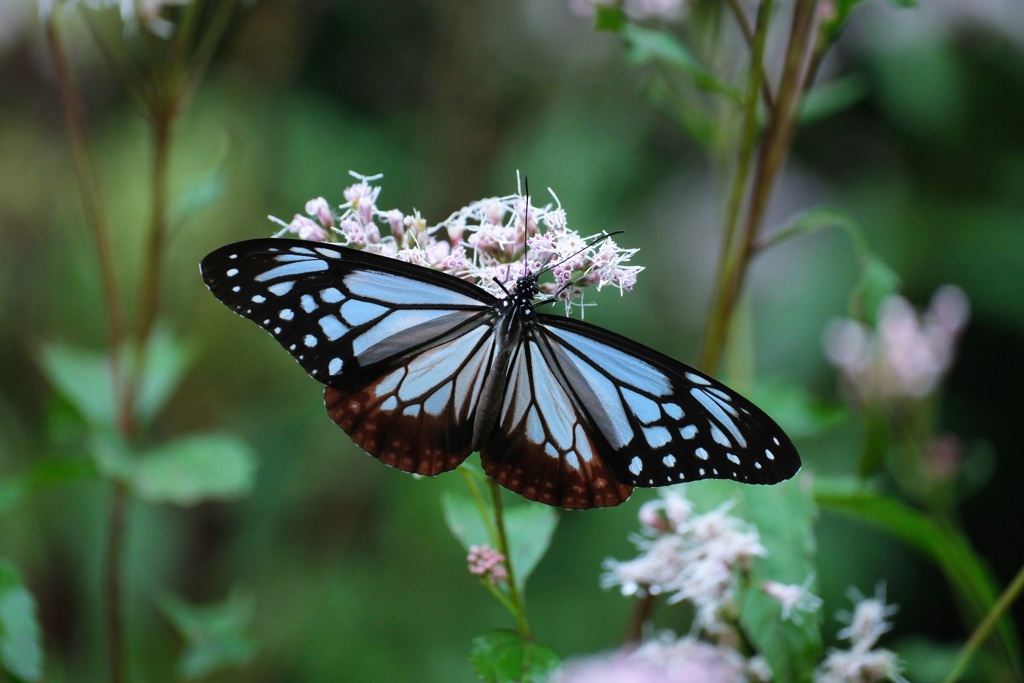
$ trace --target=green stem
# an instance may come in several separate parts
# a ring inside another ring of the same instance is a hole
[[[491,497],[497,534],[498,551],[506,558],[508,596],[514,608],[514,614],[520,636],[525,640],[532,640],[532,636],[525,611],[525,607],[517,586],[512,559],[510,553],[504,521],[503,503],[501,497],[500,486],[495,480],[488,478],[488,484],[491,490]]]
[[[964,646],[949,676],[945,679],[945,683],[953,683],[960,679],[975,653],[983,642],[990,636],[1000,620],[1019,597],[1024,589],[1024,564],[1020,569],[1010,584],[1002,593],[995,604],[976,628]]]
[[[120,683],[125,680],[125,651],[122,604],[123,570],[123,552],[126,524],[128,491],[123,483],[116,480],[113,484],[110,504],[106,545],[104,556],[104,590],[106,605],[106,620],[108,664],[111,683]]]

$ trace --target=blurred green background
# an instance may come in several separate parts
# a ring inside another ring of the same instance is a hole
[[[460,484],[457,476],[418,480],[382,466],[358,450],[324,415],[321,391],[269,337],[227,311],[204,288],[196,264],[213,247],[274,232],[268,213],[287,219],[315,195],[339,204],[351,170],[384,174],[379,206],[421,211],[433,223],[473,199],[515,191],[515,170],[528,171],[535,196],[552,186],[577,231],[625,230],[621,244],[642,249],[634,262],[648,267],[627,299],[605,292],[587,318],[685,360],[695,360],[716,266],[720,184],[701,150],[643,99],[644,70],[626,65],[619,43],[558,2],[260,0],[240,17],[175,134],[170,185],[178,210],[205,192],[217,200],[176,224],[166,247],[161,326],[185,341],[195,363],[153,431],[155,439],[204,428],[241,434],[259,454],[255,488],[245,500],[186,508],[133,504],[129,512],[125,603],[133,680],[171,681],[181,640],[155,606],[159,596],[173,594],[191,602],[221,601],[236,587],[254,603],[250,633],[259,647],[253,664],[216,675],[222,681],[472,681],[466,656],[472,637],[511,620],[466,571],[463,551],[445,528],[438,494]],[[767,227],[823,202],[844,207],[861,222],[871,245],[903,278],[905,294],[922,307],[941,283],[957,283],[968,293],[974,312],[941,403],[941,430],[956,434],[987,467],[963,502],[963,525],[1003,585],[1024,558],[1022,418],[1024,405],[1024,11],[1011,0],[969,5],[947,0],[902,12],[878,1],[864,4],[824,66],[821,81],[854,73],[859,95],[846,110],[801,127]],[[0,482],[53,455],[86,457],[75,415],[45,382],[38,363],[41,344],[56,340],[101,350],[106,333],[94,248],[83,215],[50,63],[34,2],[3,0],[0,12]],[[100,569],[108,486],[89,480],[46,489],[0,512],[0,556],[18,567],[39,602],[50,681],[104,681]],[[758,377],[801,384],[827,404],[843,401],[820,346],[827,322],[842,314],[858,273],[846,238],[822,233],[772,250],[756,261],[750,280]],[[633,604],[597,585],[604,557],[631,557],[637,510],[647,491],[617,509],[563,514],[551,550],[531,580],[527,602],[538,638],[566,656],[615,647],[626,631]],[[64,21],[79,84],[84,92],[127,302],[134,299],[147,214],[150,153],[145,122],[106,69],[81,23]],[[847,606],[843,592],[852,584],[868,594],[883,579],[900,607],[892,643],[923,635],[945,643],[964,638],[940,573],[915,553],[865,527],[826,515],[819,521],[820,578],[828,610]],[[861,434],[855,415],[826,437],[797,439],[809,475],[852,472]],[[663,623],[686,625],[666,608]]]

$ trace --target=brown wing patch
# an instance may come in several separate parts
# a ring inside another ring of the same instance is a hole
[[[386,464],[411,473],[433,476],[456,468],[472,451],[473,417],[480,386],[489,367],[493,348],[493,336],[488,329],[480,329],[406,359],[404,364],[387,370],[375,379],[350,389],[326,387],[325,405],[330,416],[361,448]]]
[[[471,452],[471,432],[459,433],[458,429],[445,427],[436,420],[426,420],[396,411],[381,410],[380,406],[383,401],[374,392],[375,384],[353,391],[343,391],[326,387],[325,392],[325,403],[329,416],[364,450],[386,464],[410,473],[431,476],[455,469]]]
[[[485,472],[507,488],[531,500],[571,509],[616,506],[629,497],[633,487],[617,482],[599,454],[608,449],[600,440],[599,431],[587,425],[586,419],[577,409],[574,400],[557,380],[533,340],[527,340],[512,361],[498,423],[480,452]]]

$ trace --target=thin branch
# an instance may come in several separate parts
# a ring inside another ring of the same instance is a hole
[[[749,20],[737,0],[728,0],[728,4],[746,41],[748,46],[751,50],[752,55],[756,54],[760,60],[757,67],[760,71],[761,91],[765,106],[770,111],[775,110],[775,102],[769,79],[763,68],[763,45],[758,49],[754,47],[759,35],[751,26]],[[758,22],[763,13],[763,2],[758,12]]]

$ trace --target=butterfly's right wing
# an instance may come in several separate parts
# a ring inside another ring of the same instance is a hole
[[[410,472],[432,475],[457,467],[471,452],[472,419],[481,384],[492,363],[496,299],[476,286],[445,274],[377,255],[332,245],[293,240],[261,239],[230,244],[207,255],[200,268],[212,293],[236,312],[269,331],[312,377],[326,385],[325,402],[330,415],[362,448],[385,463]]]

